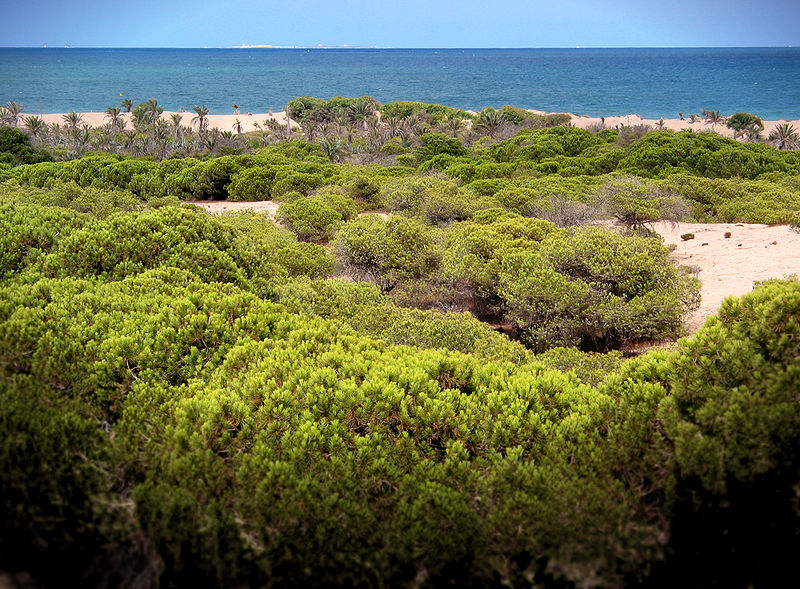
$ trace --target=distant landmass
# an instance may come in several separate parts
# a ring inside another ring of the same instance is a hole
[[[254,45],[246,44],[232,47],[225,47],[227,48],[250,49],[257,48],[294,49],[385,49],[388,47],[370,46],[338,45],[324,45],[320,44],[316,45],[304,45],[284,46],[264,44],[256,44]]]

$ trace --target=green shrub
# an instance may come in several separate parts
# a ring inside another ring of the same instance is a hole
[[[477,209],[490,207],[488,201],[481,199],[468,189],[461,188],[454,182],[439,176],[402,178],[386,183],[381,190],[379,198],[389,210],[420,217],[433,225],[468,219]]]
[[[73,211],[52,207],[47,207],[25,204],[0,204],[0,281],[22,270],[32,262],[39,261],[42,256],[52,250],[59,242],[88,221],[87,217]]]
[[[761,118],[752,114],[744,112],[737,112],[726,119],[726,126],[738,132],[741,132],[750,127],[757,127],[763,130],[763,122]]]
[[[277,211],[277,219],[296,233],[301,240],[310,241],[324,241],[330,238],[341,223],[356,216],[357,210],[354,202],[346,196],[338,194],[320,194],[299,199],[283,203]]]
[[[657,185],[653,185],[634,177],[622,177],[609,182],[598,189],[596,196],[598,206],[606,208],[615,218],[632,230],[637,230],[654,221],[663,220],[677,221],[686,219],[689,215],[689,208],[684,199],[678,194],[666,190]]]
[[[322,173],[312,173],[297,171],[291,168],[280,168],[276,173],[272,183],[271,193],[271,197],[276,200],[282,200],[286,194],[293,192],[299,192],[302,194],[307,194],[325,184],[325,178]]]
[[[698,303],[699,283],[681,273],[667,258],[668,250],[655,239],[623,236],[595,227],[577,228],[569,234],[553,233],[543,239],[537,251],[520,251],[503,257],[498,278],[497,292],[508,310],[508,316],[519,328],[523,340],[537,351],[556,346],[578,346],[583,349],[604,351],[634,341],[674,338],[682,334],[682,317]]]
[[[420,137],[421,145],[415,149],[415,154],[421,162],[426,161],[437,155],[444,154],[454,156],[463,156],[467,154],[467,150],[459,139],[451,137],[441,133],[425,133]]]
[[[418,112],[423,112],[429,115],[434,123],[438,123],[447,118],[452,118],[471,119],[470,115],[465,111],[441,105],[426,103],[407,101],[395,101],[383,105],[380,108],[382,118],[396,117],[401,118],[410,116]]]
[[[674,354],[649,356],[633,361],[622,373],[607,384],[628,400],[630,416],[642,413],[643,389],[647,386],[662,390],[646,450],[645,472],[658,464],[667,466],[666,476],[651,478],[654,492],[666,492],[665,512],[670,525],[669,560],[655,572],[661,582],[671,583],[690,575],[698,585],[781,584],[790,570],[793,555],[799,550],[796,489],[800,481],[798,474],[800,418],[795,392],[800,387],[798,345],[800,338],[800,282],[775,280],[766,282],[746,297],[726,299],[720,310],[693,338],[682,340]],[[708,566],[697,571],[694,558],[701,553]]]
[[[277,172],[274,168],[265,166],[246,169],[237,171],[231,178],[231,182],[228,189],[229,195],[229,199],[233,201],[249,201],[268,200],[271,196],[273,180],[274,180]]]
[[[12,165],[29,164],[35,164],[41,162],[49,162],[53,161],[52,155],[44,149],[37,149],[31,146],[30,142],[25,134],[20,130],[14,127],[8,126],[0,126],[0,155],[5,155],[4,160]]]
[[[335,239],[334,248],[347,272],[359,279],[366,279],[378,285],[385,292],[392,291],[399,281],[424,277],[430,274],[437,267],[439,255],[436,245],[436,232],[418,220],[393,217],[385,220],[378,215],[365,215],[343,225]]]
[[[573,347],[572,348],[556,347],[535,356],[535,361],[543,364],[548,367],[564,372],[569,372],[576,375],[583,382],[596,386],[602,382],[612,373],[617,371],[623,364],[622,354],[618,351],[612,351],[607,353],[585,352]]]

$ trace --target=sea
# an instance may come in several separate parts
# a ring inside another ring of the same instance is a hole
[[[591,116],[638,114],[646,118],[676,118],[679,114],[699,113],[701,109],[718,110],[724,115],[740,111],[752,112],[768,120],[800,118],[800,47],[764,48],[478,49],[290,48],[170,49],[50,48],[0,48],[0,104],[16,100],[28,113],[87,112],[104,110],[127,97],[137,103],[155,97],[166,110],[189,110],[196,105],[206,105],[212,114],[231,114],[236,103],[242,112],[262,113],[283,110],[288,101],[299,96],[331,97],[370,95],[382,103],[400,100],[424,101],[473,110],[506,105]]]

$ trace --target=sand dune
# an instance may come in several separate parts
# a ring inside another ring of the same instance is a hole
[[[213,214],[218,214],[248,210],[259,212],[265,212],[274,218],[275,214],[281,203],[274,201],[251,201],[247,202],[229,201],[182,201],[186,204],[192,204],[200,207]]]
[[[792,274],[800,276],[800,234],[786,225],[771,226],[756,224],[707,224],[658,222],[653,227],[663,238],[665,244],[677,244],[672,256],[677,263],[696,269],[701,283],[701,305],[687,320],[687,328],[693,332],[700,328],[707,317],[714,314],[726,297],[743,295],[752,290],[754,282],[772,278],[782,278]],[[695,234],[693,239],[683,240],[680,236],[689,233]]]
[[[577,127],[585,129],[602,125],[610,129],[626,126],[647,125],[655,129],[659,123],[659,119],[646,119],[636,114],[631,114],[622,116],[598,117],[579,116],[569,113],[572,117],[572,124]],[[703,132],[710,131],[726,137],[733,137],[734,130],[727,127],[725,123],[711,124],[700,117],[692,123],[687,116],[684,120],[677,118],[661,119],[663,128],[675,131],[689,129],[693,132]],[[767,137],[779,124],[788,123],[792,125],[800,132],[800,119],[789,121],[785,120],[769,121],[763,121],[764,125],[763,137]]]

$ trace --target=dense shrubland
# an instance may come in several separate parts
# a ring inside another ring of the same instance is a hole
[[[378,104],[365,99],[298,99],[289,105],[294,119],[324,137],[324,125],[367,127],[375,112],[403,132],[376,164],[334,163],[316,143],[290,139],[237,156],[153,159],[98,153],[67,161],[24,162],[30,153],[18,147],[0,168],[0,262],[0,570],[26,570],[46,586],[72,579],[94,586],[441,586],[770,586],[786,579],[800,546],[796,489],[800,483],[800,283],[771,280],[743,299],[729,299],[694,337],[631,359],[617,351],[634,342],[677,339],[683,315],[697,303],[697,281],[669,261],[667,248],[647,230],[658,219],[800,222],[800,163],[797,153],[710,136],[658,131],[620,141],[617,130],[591,134],[506,107],[475,114],[419,103]],[[211,216],[179,199],[279,199],[281,226],[254,212]],[[621,232],[587,224],[613,216],[628,227]],[[489,139],[464,138],[471,124]],[[143,129],[157,124],[140,108]],[[30,145],[11,131],[13,145]]]

